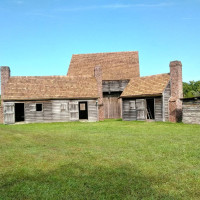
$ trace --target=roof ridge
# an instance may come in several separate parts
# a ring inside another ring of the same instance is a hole
[[[159,74],[151,75],[138,77],[136,78],[143,78],[156,76],[165,75],[170,75],[170,73],[161,73]]]
[[[101,54],[109,54],[122,53],[137,53],[140,51],[118,51],[120,52],[116,51],[118,52],[105,52],[91,53],[86,53],[76,54],[72,54],[72,56],[75,55],[88,55]]]
[[[12,76],[9,78],[48,78],[61,77],[68,77],[65,75],[52,75],[50,76]]]
[[[56,75],[54,76],[12,76],[9,78],[17,78],[21,79],[26,78],[45,78],[43,79],[48,78],[94,78],[94,76],[85,75],[81,76],[74,76],[60,75]]]

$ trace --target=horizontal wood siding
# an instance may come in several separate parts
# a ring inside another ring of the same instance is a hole
[[[127,121],[142,120],[146,120],[147,118],[147,110],[146,99],[123,99],[122,102],[122,114],[123,120]],[[155,102],[155,108],[154,106],[155,112],[155,121],[161,121],[163,120],[162,113],[162,97],[156,97],[158,98],[154,98]]]
[[[155,105],[155,109],[154,107],[155,111],[155,121],[163,121],[163,117],[162,112],[163,111],[162,106],[162,97],[158,97],[160,98],[156,98],[154,99]]]
[[[126,100],[122,99],[122,116],[123,120],[128,121],[133,121],[137,120],[137,116],[136,116],[137,114],[136,109],[132,108],[130,110],[131,105],[130,101],[134,101],[132,100]]]
[[[93,122],[98,121],[98,111],[97,102],[96,104],[97,100],[89,100],[88,103],[88,121]]]
[[[25,121],[28,122],[51,122],[52,120],[52,103],[47,101],[43,102],[44,101],[40,102],[42,101],[39,102],[35,101],[36,102],[24,103],[25,111]],[[40,103],[44,106],[41,107],[43,107],[42,111],[34,111],[33,108],[33,106],[34,108],[36,103]]]
[[[78,121],[79,119],[79,111],[78,104],[78,100],[70,100],[69,105],[69,111],[70,117],[70,121]]]
[[[169,121],[169,101],[171,94],[170,82],[169,82],[163,93],[163,113],[164,111],[163,121]]]
[[[103,81],[102,85],[103,89],[103,92],[122,92],[125,88],[127,85],[129,81],[130,80],[120,80],[116,81]]]
[[[183,103],[183,123],[196,124],[200,124],[200,99],[196,100],[190,99],[192,100],[184,100]]]
[[[51,100],[47,101],[33,101],[23,102],[25,107],[25,122],[31,123],[38,122],[61,122],[74,121],[78,121],[79,117],[78,102],[80,102],[80,100]],[[83,100],[88,102],[88,121],[98,121],[98,111],[96,101],[98,100]],[[42,103],[43,107],[42,111],[36,111],[34,106],[38,103]]]
[[[67,100],[55,100],[51,101],[52,103],[52,120],[56,122],[57,120],[57,122],[61,122],[70,121],[69,112],[69,101]],[[65,109],[62,109],[62,107],[63,105]]]

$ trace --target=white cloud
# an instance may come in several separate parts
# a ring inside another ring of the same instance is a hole
[[[155,8],[156,7],[163,7],[170,6],[173,4],[169,3],[160,3],[156,4],[116,4],[100,5],[85,6],[79,7],[73,7],[61,8],[54,10],[57,11],[69,12],[76,11],[93,10],[98,9],[123,9],[128,8],[147,7]]]
[[[141,7],[162,7],[169,6],[172,4],[166,3],[159,3],[157,4],[120,4],[106,5],[102,6],[102,8],[126,8]]]

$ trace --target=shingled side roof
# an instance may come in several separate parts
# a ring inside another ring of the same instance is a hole
[[[105,53],[83,54],[77,54],[73,55],[71,61],[67,75],[72,76],[86,75],[93,76],[94,74],[94,67],[98,65],[102,66],[102,79],[105,80],[124,80],[129,79],[140,76],[139,67],[139,61],[138,52],[131,51],[129,52],[123,52]]]
[[[155,75],[137,78],[131,80],[123,92],[121,96],[122,97],[132,97],[149,96],[157,96],[162,95],[162,94],[168,83],[170,79],[170,75],[168,74],[157,74],[159,75]]]
[[[78,77],[56,76],[34,76],[16,77],[12,76],[9,80],[6,86],[5,91],[4,100],[31,100],[54,99],[73,99],[98,98],[97,85],[96,79],[93,77]]]

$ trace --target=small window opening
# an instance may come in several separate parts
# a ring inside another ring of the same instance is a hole
[[[147,105],[147,119],[155,119],[155,112],[154,103],[154,99],[146,99]]]
[[[36,104],[36,111],[42,111],[43,107],[42,104]]]
[[[85,111],[86,109],[86,104],[84,103],[80,103],[80,111]]]

